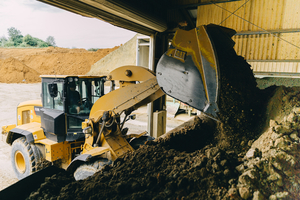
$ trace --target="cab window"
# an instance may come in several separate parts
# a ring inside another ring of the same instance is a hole
[[[91,109],[94,104],[100,97],[104,95],[104,79],[96,78],[98,79],[89,79],[85,78],[83,79],[79,79],[75,81],[71,82],[68,83],[68,94],[67,92],[68,100],[68,109],[67,109],[69,114],[80,115],[89,115]]]
[[[50,92],[48,87],[49,86],[47,85],[51,83],[43,82],[42,85],[43,88],[42,89],[43,95],[42,93],[43,99],[43,107],[53,109],[59,110],[63,111],[63,83],[59,82],[55,84],[57,84],[58,93],[56,97],[52,97],[50,96]]]

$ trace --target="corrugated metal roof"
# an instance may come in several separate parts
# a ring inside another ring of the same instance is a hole
[[[214,23],[234,29],[238,32],[233,38],[236,43],[235,48],[237,54],[249,59],[254,71],[287,72],[299,72],[300,46],[300,7],[299,0],[242,0],[244,1],[233,2],[216,5],[207,5],[199,7],[198,10],[197,26],[203,24]]]

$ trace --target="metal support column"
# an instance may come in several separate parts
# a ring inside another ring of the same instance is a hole
[[[148,121],[147,126],[147,130],[151,137],[152,135],[153,137],[153,102],[152,102],[147,105]],[[154,70],[154,61],[155,59],[154,54],[155,56],[154,50],[155,48],[154,43],[154,35],[152,35],[150,36],[149,47],[149,68],[150,70]]]
[[[166,95],[165,95],[160,98],[154,101],[152,104],[152,125],[150,124],[151,127],[153,127],[152,134],[157,137],[158,137],[163,134],[166,133],[166,120],[167,116],[166,107]],[[158,33],[152,38],[154,38],[153,43],[153,57],[152,55],[153,61],[153,69],[156,73],[156,67],[159,60],[163,54],[167,51],[168,45],[167,37],[167,33]],[[156,114],[156,116],[153,116],[154,111]],[[154,117],[156,121],[154,122]],[[157,124],[153,124],[153,123],[155,123]]]

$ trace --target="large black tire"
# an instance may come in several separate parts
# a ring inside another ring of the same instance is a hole
[[[93,175],[97,172],[101,170],[105,165],[109,165],[113,162],[112,161],[107,159],[102,158],[95,161],[85,163],[81,165],[75,170],[74,175],[75,180],[82,180],[88,177]]]
[[[30,144],[26,141],[25,137],[20,137],[13,142],[12,146],[11,157],[11,161],[13,169],[16,175],[19,180],[24,178],[35,172],[39,170],[39,165],[42,159],[42,155],[40,151],[34,144]]]

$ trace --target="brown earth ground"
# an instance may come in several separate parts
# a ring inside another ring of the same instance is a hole
[[[83,75],[90,71],[92,65],[113,51],[120,47],[117,46],[113,48],[104,49],[100,49],[96,52],[88,51],[84,49],[71,49],[55,47],[42,48],[38,49],[32,49],[28,48],[24,49],[14,48],[0,48],[0,83],[31,83],[40,82],[40,75],[47,75],[51,74],[64,75]]]

